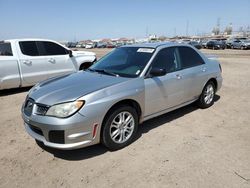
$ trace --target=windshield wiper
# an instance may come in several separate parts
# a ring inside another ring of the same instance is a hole
[[[101,73],[113,76],[119,77],[119,75],[112,72],[109,72],[104,69],[94,69],[88,68],[90,69],[86,69],[93,72],[96,72]]]

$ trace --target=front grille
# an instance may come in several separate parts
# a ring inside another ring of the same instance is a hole
[[[43,115],[44,116],[47,112],[49,108],[50,107],[42,104],[36,104],[36,112],[34,112],[38,115]]]
[[[37,127],[30,125],[29,124],[30,129],[34,132],[42,136],[43,136],[43,133],[41,129]]]
[[[25,115],[30,116],[31,116],[35,102],[33,99],[29,98],[28,98],[25,103],[24,107],[24,111]]]
[[[55,143],[64,144],[65,142],[64,135],[64,131],[62,130],[52,130],[54,131],[49,131],[49,141]]]

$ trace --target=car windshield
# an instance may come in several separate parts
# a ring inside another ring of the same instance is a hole
[[[127,77],[138,77],[152,56],[155,50],[154,48],[149,48],[129,47],[120,47],[122,48],[117,48],[99,60],[87,70],[92,71],[94,71],[103,74],[107,74],[116,76]]]

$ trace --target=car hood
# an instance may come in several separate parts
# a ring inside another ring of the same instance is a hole
[[[35,86],[30,90],[29,97],[33,99],[38,103],[48,105],[52,105],[65,102],[77,100],[76,99],[90,93],[104,88],[113,85],[130,80],[132,78],[117,77],[96,73],[89,72],[85,71],[79,71],[79,72],[50,79],[46,81],[40,83]]]
[[[96,54],[92,52],[84,51],[73,51],[73,55],[76,56],[87,56],[85,55],[90,56],[95,56]]]

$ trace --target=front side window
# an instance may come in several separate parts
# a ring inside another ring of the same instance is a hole
[[[32,56],[39,56],[39,54],[37,46],[35,41],[21,41],[23,42],[19,42],[20,48],[21,48],[21,52],[25,55]]]
[[[63,55],[68,54],[68,51],[63,47],[55,43],[47,41],[42,41],[40,42],[41,41],[37,42],[39,47],[40,55]]]
[[[178,52],[177,48],[173,47],[168,47],[170,48],[166,48],[159,51],[152,64],[152,68],[157,68],[166,70],[167,73],[173,72],[179,70],[180,68],[180,63],[178,59]]]
[[[204,64],[204,62],[200,55],[194,50],[192,48],[188,47],[178,47],[179,51],[180,58],[181,62],[181,65],[183,69],[196,66]]]
[[[151,48],[128,47],[127,47],[122,47],[116,49],[112,51],[107,55],[100,59],[98,62],[91,66],[89,70],[92,71],[100,72],[105,73],[111,73],[119,75],[117,76],[130,77],[135,77],[139,76],[152,56],[155,49]]]
[[[12,49],[11,48],[11,44],[7,42],[0,42],[0,56],[13,56]]]

